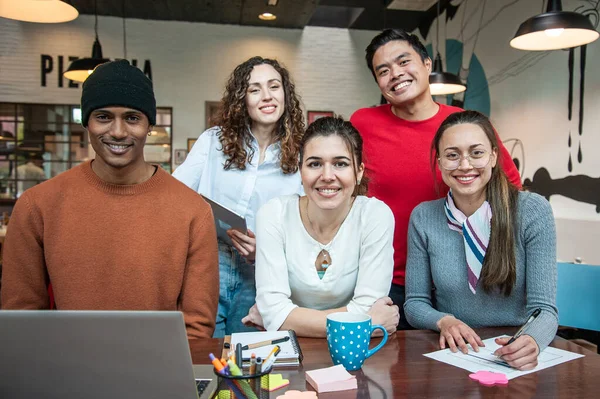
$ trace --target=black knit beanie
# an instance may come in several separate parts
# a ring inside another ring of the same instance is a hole
[[[89,77],[84,81],[81,99],[82,125],[87,127],[90,114],[97,109],[109,106],[120,106],[135,109],[145,114],[148,118],[151,126],[156,124],[156,103],[153,90],[152,83],[139,68],[131,66],[127,60],[119,60],[99,65]]]

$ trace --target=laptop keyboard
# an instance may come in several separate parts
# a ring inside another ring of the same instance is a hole
[[[200,398],[204,397],[202,396],[205,390],[209,384],[212,380],[203,379],[201,380],[196,380],[196,385],[199,399]]]

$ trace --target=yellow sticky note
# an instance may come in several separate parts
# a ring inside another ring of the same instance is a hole
[[[217,395],[217,398],[220,399],[230,399],[231,397],[231,392],[228,390],[220,390]]]
[[[269,391],[273,391],[281,388],[285,386],[289,385],[289,380],[283,379],[282,374],[269,374],[262,377],[261,380],[261,388]]]

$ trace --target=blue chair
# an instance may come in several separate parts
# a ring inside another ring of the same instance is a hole
[[[558,262],[557,306],[559,314],[559,325],[594,331],[596,332],[595,344],[598,345],[598,351],[600,354],[600,343],[598,337],[600,337],[600,306],[600,266],[566,263]]]

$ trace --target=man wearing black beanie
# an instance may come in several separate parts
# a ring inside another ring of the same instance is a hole
[[[92,164],[92,169],[101,179],[117,184],[137,184],[148,180],[154,173],[157,167],[144,162],[143,150],[146,138],[156,121],[156,104],[151,81],[138,68],[131,66],[125,59],[99,65],[83,84],[81,101],[82,125],[88,129],[91,144],[98,157]]]
[[[3,309],[47,309],[52,307],[49,288],[53,290],[55,308],[62,310],[178,310],[183,311],[189,338],[211,337],[214,329],[219,291],[218,259],[215,227],[210,207],[199,195],[158,167],[145,162],[143,150],[147,136],[156,120],[156,104],[151,81],[139,70],[124,60],[100,64],[84,83],[81,100],[83,126],[87,129],[96,157],[24,192],[15,205],[5,240],[1,305]]]

